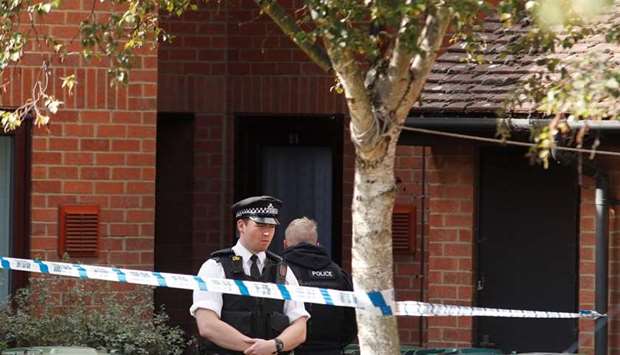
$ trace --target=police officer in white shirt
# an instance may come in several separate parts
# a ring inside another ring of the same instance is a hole
[[[287,354],[306,340],[306,322],[309,317],[302,302],[277,300],[200,291],[194,291],[190,313],[195,317],[200,335],[205,338],[206,354],[215,355],[246,354],[250,355]],[[204,279],[217,278],[224,278],[298,285],[298,281],[283,259],[267,250],[275,233],[275,226],[279,224],[277,218],[282,201],[269,196],[255,196],[240,201],[231,206],[240,240],[231,248],[214,252],[202,266],[198,274]]]

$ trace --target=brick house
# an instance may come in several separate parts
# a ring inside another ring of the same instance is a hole
[[[53,66],[57,78],[77,68],[78,86],[74,96],[61,98],[67,105],[48,128],[24,127],[11,135],[0,136],[0,212],[0,241],[0,249],[15,256],[59,259],[60,248],[59,208],[67,205],[98,206],[100,240],[94,257],[78,257],[81,262],[194,274],[210,252],[233,243],[229,204],[250,194],[269,193],[285,200],[284,223],[300,215],[312,216],[320,223],[321,242],[336,260],[350,268],[353,157],[343,99],[329,90],[334,82],[305,57],[249,0],[230,0],[175,18],[161,17],[162,26],[177,37],[173,43],[161,45],[156,52],[143,51],[128,88],[109,88],[103,64],[75,61]],[[573,311],[594,308],[595,222],[594,195],[595,181],[570,167],[554,166],[547,172],[528,165],[520,151],[467,141],[403,132],[397,156],[397,210],[398,231],[395,255],[395,280],[398,300],[422,300],[439,303]],[[410,125],[493,136],[495,126],[488,124],[500,102],[526,70],[513,64],[472,69],[460,62],[461,53],[451,48],[438,60],[423,95],[425,103],[412,111]],[[499,346],[507,349],[593,352],[594,322],[400,317],[401,343],[428,346]],[[21,66],[6,71],[10,86],[0,98],[2,107],[15,107],[26,99],[42,57],[33,46]],[[62,10],[47,18],[44,24],[53,34],[70,40],[77,31],[78,18],[90,8],[83,0],[64,0]],[[192,330],[192,321],[186,313],[192,298],[189,292],[156,290],[155,302],[166,305],[175,322]],[[617,219],[612,212],[609,225],[610,253],[610,314],[620,301],[615,290],[618,279]],[[611,196],[617,195],[619,171],[610,159],[601,158],[599,164],[609,177]],[[620,350],[620,330],[612,318],[609,327],[609,351]],[[11,273],[13,288],[24,284],[26,275]],[[61,92],[58,81],[52,92]]]

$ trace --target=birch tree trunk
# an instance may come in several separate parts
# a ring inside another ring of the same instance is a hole
[[[369,161],[362,159],[358,153],[355,165],[355,176],[352,207],[353,229],[353,243],[352,258],[353,280],[356,289],[370,291],[392,291],[385,301],[389,304],[393,298],[394,281],[392,253],[392,211],[396,194],[396,186],[394,176],[394,165],[396,149],[400,129],[393,129],[385,139],[383,159]],[[362,354],[400,354],[400,345],[396,316],[387,316],[376,313],[361,311],[357,313],[360,349]]]
[[[354,189],[352,208],[353,234],[352,266],[355,289],[369,291],[376,290],[391,291],[394,300],[392,240],[392,216],[396,190],[394,172],[396,146],[405,120],[414,102],[419,96],[430,72],[449,22],[449,16],[443,11],[437,9],[428,14],[419,45],[425,50],[426,55],[415,55],[401,47],[398,40],[390,63],[385,72],[371,70],[366,78],[366,91],[369,95],[370,112],[366,111],[366,106],[358,104],[362,95],[352,95],[348,103],[352,118],[351,128],[352,138],[356,146],[356,159]],[[396,316],[375,315],[357,311],[359,338],[361,354],[400,354],[400,348]],[[371,136],[369,126],[375,129],[371,144],[364,144],[363,136]],[[352,78],[336,63],[336,71],[346,80]],[[357,121],[365,123],[362,127],[356,126]],[[344,82],[345,91],[355,93],[347,87]]]
[[[392,212],[395,196],[394,162],[396,142],[389,143],[388,152],[384,159],[370,163],[358,158],[355,167],[354,196],[352,206],[353,232],[352,265],[355,288],[361,290],[393,290],[393,271],[391,227],[392,217]],[[359,333],[358,337],[362,354],[400,354],[400,348],[396,317],[366,312],[357,312],[357,317]]]

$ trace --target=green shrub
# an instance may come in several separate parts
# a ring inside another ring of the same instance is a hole
[[[29,287],[18,291],[11,301],[0,309],[0,347],[59,346],[83,346],[106,350],[109,354],[136,355],[161,355],[182,354],[185,346],[183,332],[178,328],[167,325],[168,318],[163,309],[155,313],[153,302],[152,289],[144,286],[125,285],[129,289],[121,290],[119,284],[102,281],[66,279],[46,276],[32,279]]]

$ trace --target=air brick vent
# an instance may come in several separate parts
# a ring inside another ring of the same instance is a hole
[[[79,257],[94,258],[98,256],[99,250],[99,207],[90,205],[83,205],[79,206],[61,206],[59,210],[59,246],[58,250],[61,257],[66,253],[71,257]]]
[[[414,206],[408,205],[395,205],[394,208],[392,218],[392,228],[393,250],[394,254],[414,254],[416,247],[416,211]]]

